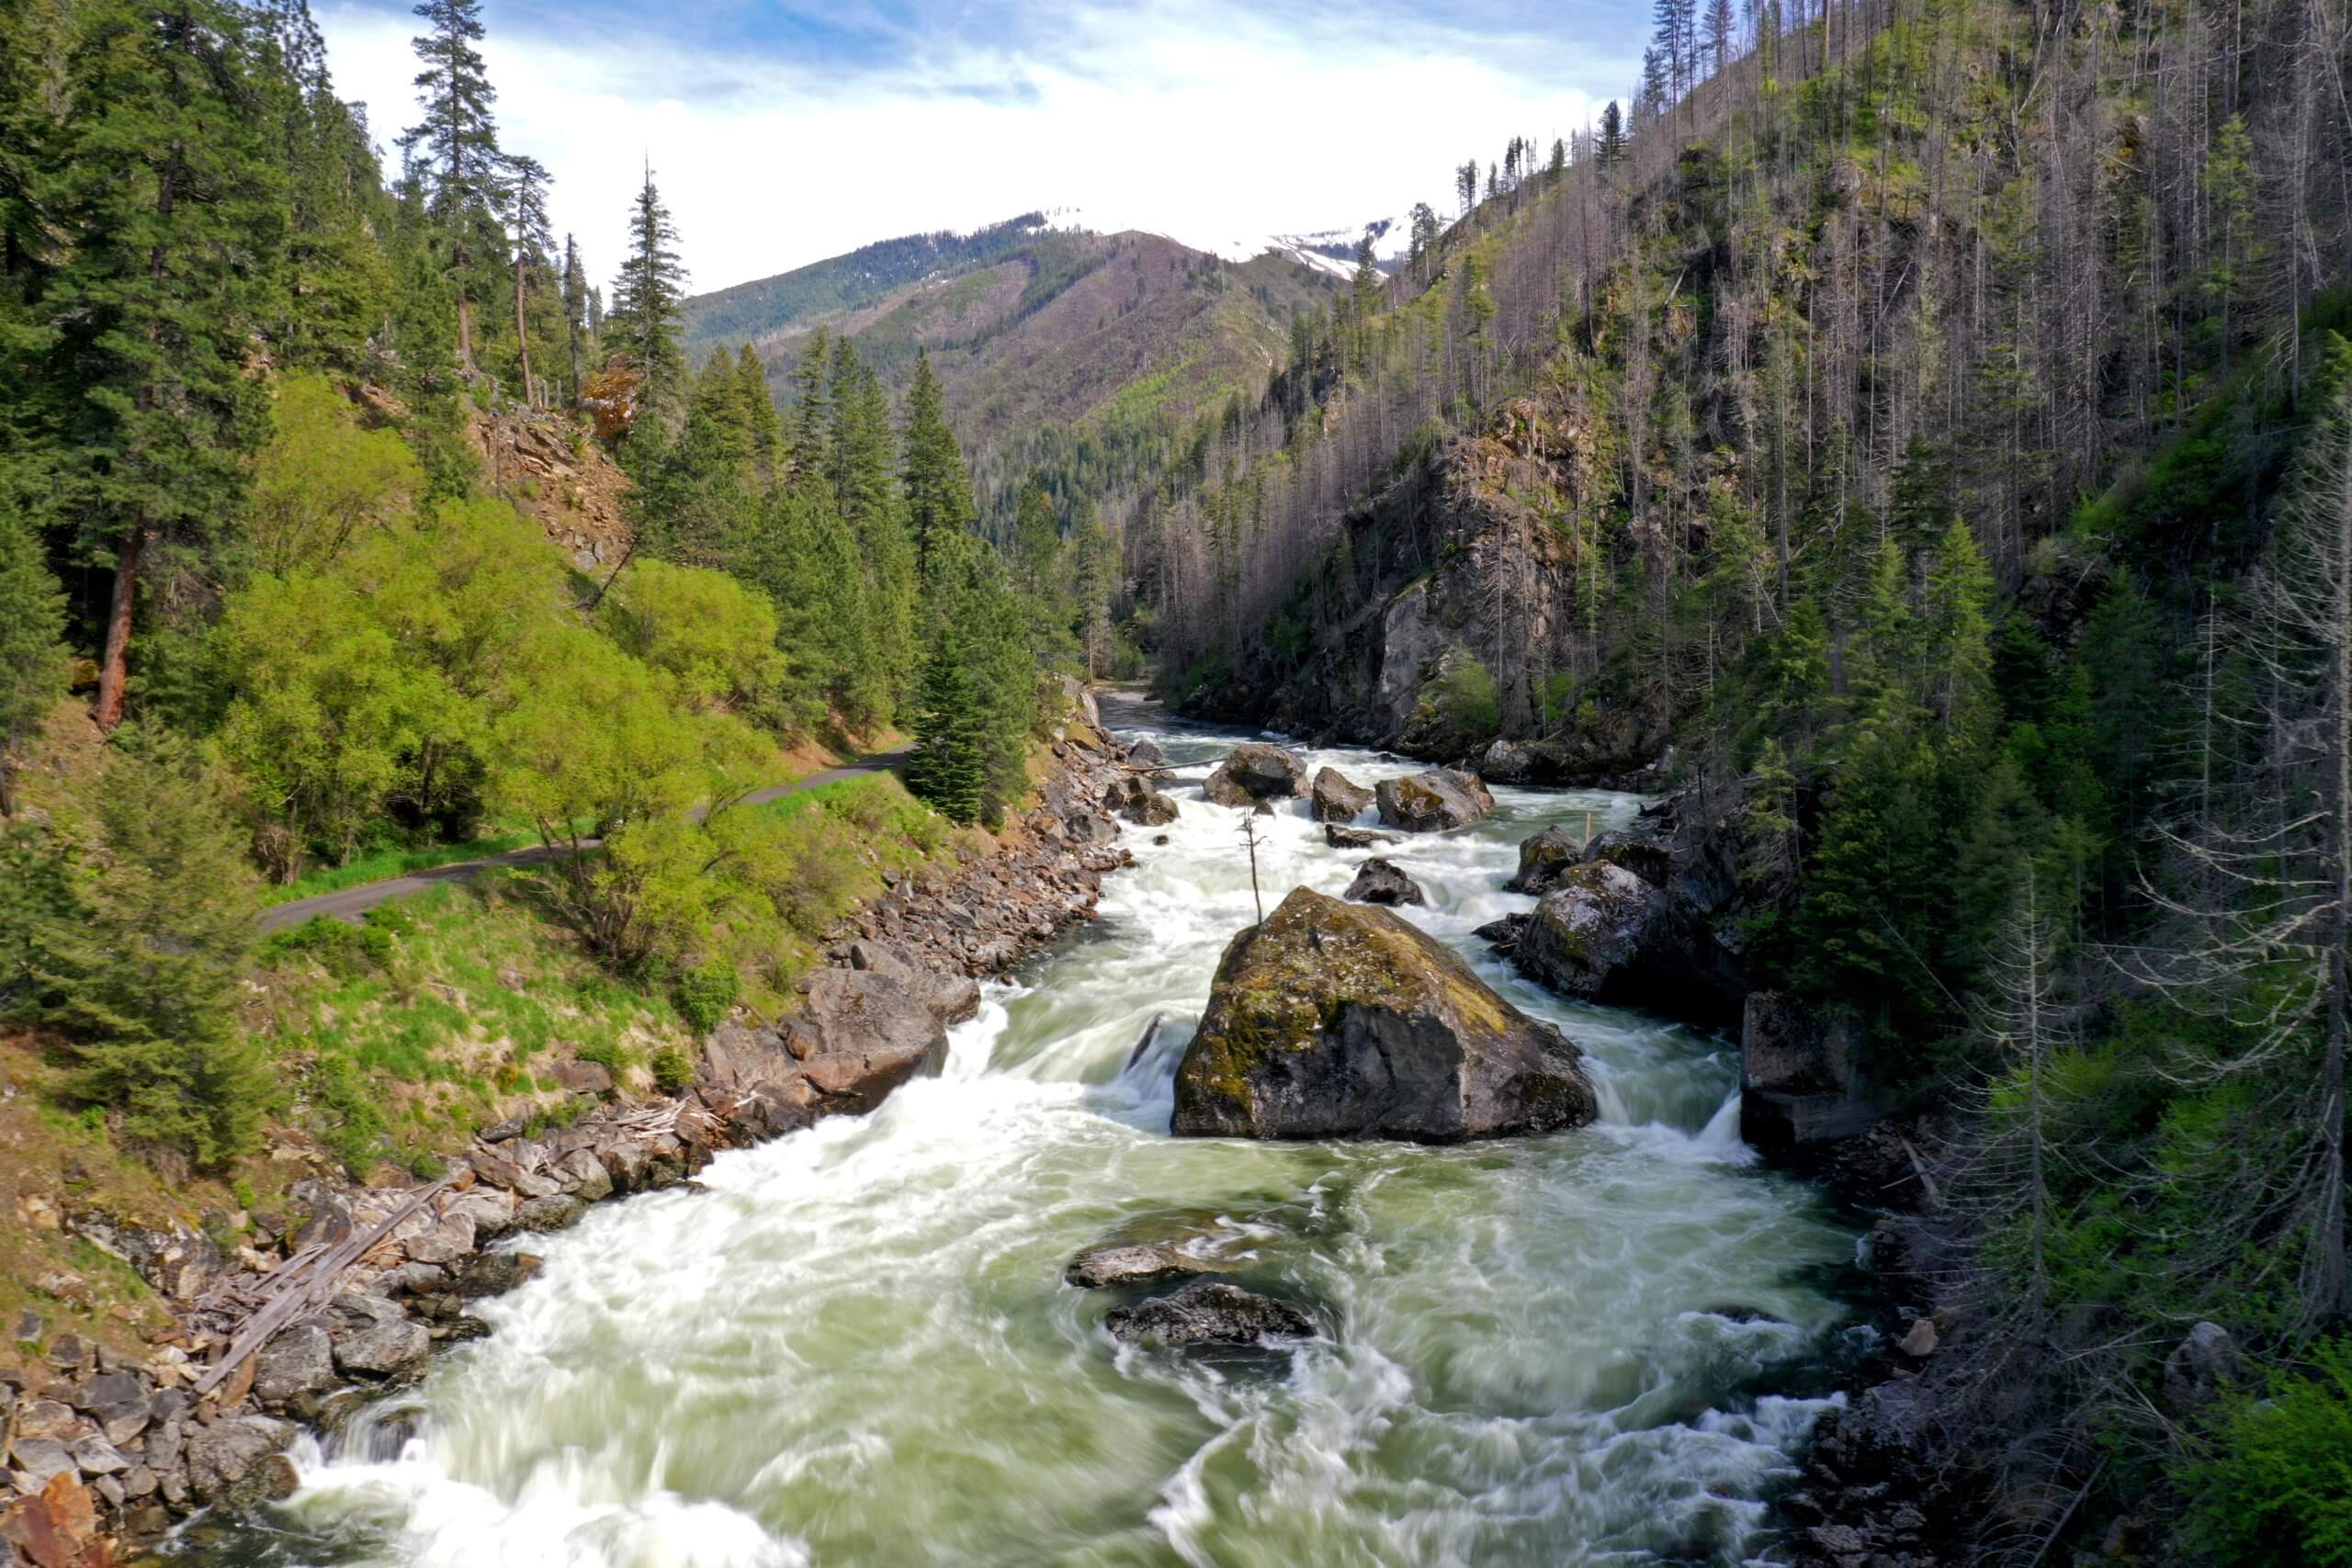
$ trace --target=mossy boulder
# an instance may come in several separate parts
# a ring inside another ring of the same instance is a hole
[[[1375,791],[1382,823],[1408,832],[1437,831],[1461,827],[1478,820],[1494,808],[1494,798],[1477,775],[1442,767],[1404,778],[1380,781]]]
[[[1550,890],[1566,871],[1580,862],[1583,849],[1577,836],[1566,828],[1555,824],[1520,842],[1517,872],[1504,886],[1506,891],[1541,895]]]
[[[1640,984],[1664,906],[1664,895],[1632,871],[1610,862],[1593,861],[1569,868],[1544,897],[1521,933],[1512,958],[1519,968],[1551,989],[1583,1000],[1638,1003]]]
[[[1382,1137],[1441,1143],[1578,1126],[1593,1118],[1597,1102],[1577,1048],[1554,1026],[1523,1015],[1485,985],[1457,953],[1388,911],[1297,888],[1262,922],[1238,934],[1222,957],[1204,1015],[1178,1070],[1172,1129],[1177,1134],[1281,1138]]]
[[[1291,751],[1267,743],[1249,742],[1237,747],[1204,783],[1204,794],[1211,802],[1224,806],[1244,807],[1278,798],[1286,798],[1306,793],[1309,784],[1305,764]]]

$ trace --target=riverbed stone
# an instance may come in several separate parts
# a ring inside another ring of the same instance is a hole
[[[274,1407],[300,1407],[336,1383],[330,1337],[323,1325],[312,1321],[295,1324],[275,1333],[255,1356],[252,1393],[263,1405]]]
[[[1541,896],[1553,888],[1563,875],[1582,860],[1582,848],[1576,835],[1564,826],[1555,824],[1522,840],[1519,846],[1517,871],[1503,886],[1506,891]]]
[[[1347,901],[1387,906],[1425,904],[1426,898],[1423,890],[1410,876],[1385,858],[1375,856],[1365,861],[1342,896]]]
[[[1663,901],[1657,890],[1623,867],[1602,861],[1573,866],[1544,897],[1521,935],[1512,959],[1522,971],[1555,991],[1581,999],[1612,1002],[1631,999],[1628,981],[1659,917]]]
[[[1457,953],[1390,912],[1297,888],[1265,920],[1233,938],[1220,963],[1205,1011],[1178,1070],[1172,1129],[1177,1134],[1269,1138],[1391,1137],[1441,1143],[1580,1125],[1593,1117],[1597,1101],[1577,1050],[1556,1028],[1518,1011],[1479,979]]]
[[[1174,1247],[1160,1243],[1109,1242],[1089,1247],[1073,1257],[1064,1271],[1064,1282],[1083,1289],[1151,1284],[1206,1272],[1220,1271],[1223,1266],[1215,1261],[1197,1258]]]
[[[1148,1342],[1171,1348],[1207,1344],[1250,1345],[1272,1338],[1306,1338],[1316,1332],[1312,1320],[1295,1307],[1224,1281],[1197,1280],[1171,1292],[1113,1309],[1105,1317],[1105,1325],[1116,1338],[1130,1342]]]
[[[1327,844],[1333,849],[1364,849],[1403,841],[1398,835],[1344,826],[1328,822],[1323,829]]]
[[[232,1503],[274,1499],[292,1491],[293,1480],[290,1465],[281,1470],[269,1464],[292,1440],[297,1429],[289,1423],[262,1415],[227,1416],[196,1430],[188,1438],[186,1454],[189,1483],[198,1497]]]
[[[1389,827],[1414,833],[1438,831],[1459,828],[1480,819],[1494,808],[1493,795],[1476,774],[1442,767],[1404,778],[1380,781],[1375,790],[1381,822]]]
[[[1204,794],[1212,803],[1230,807],[1250,807],[1259,803],[1306,794],[1309,784],[1305,765],[1295,754],[1283,748],[1262,742],[1248,742],[1237,747],[1204,782]]]
[[[1326,766],[1317,771],[1312,783],[1310,807],[1314,819],[1327,824],[1350,822],[1374,803],[1374,792],[1353,782],[1334,767]]]

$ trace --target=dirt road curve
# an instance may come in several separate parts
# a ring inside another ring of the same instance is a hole
[[[356,924],[365,911],[389,900],[420,893],[440,886],[468,882],[494,867],[522,867],[543,863],[554,858],[556,852],[537,845],[502,854],[460,862],[273,906],[263,912],[258,923],[264,932],[288,928],[322,916]],[[907,759],[907,747],[864,757],[787,784],[768,787],[747,797],[747,804],[762,803],[856,776],[893,770]]]

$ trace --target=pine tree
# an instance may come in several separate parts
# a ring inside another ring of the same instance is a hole
[[[774,485],[781,476],[786,457],[784,423],[767,382],[765,364],[748,343],[740,346],[736,365],[737,394],[744,408],[744,423],[750,437],[752,464],[761,486]]]
[[[548,265],[554,246],[546,208],[547,189],[550,175],[535,158],[510,155],[504,162],[510,183],[514,220],[514,300],[516,348],[522,391],[526,403],[536,408],[540,402],[531,367],[528,341],[529,286],[534,274]]]
[[[943,395],[925,353],[919,349],[913,377],[906,400],[901,461],[909,531],[913,542],[917,579],[927,604],[936,602],[952,539],[961,536],[975,518],[968,477],[954,435],[945,419]]]
[[[401,133],[399,145],[424,183],[428,210],[447,245],[447,269],[457,300],[458,354],[469,367],[474,355],[474,312],[481,282],[471,275],[483,259],[478,245],[486,230],[495,228],[494,209],[502,196],[503,164],[492,107],[496,96],[477,46],[484,35],[478,0],[424,0],[413,10],[428,27],[411,45],[423,68],[413,80],[425,118]]]
[[[980,697],[969,662],[970,651],[953,626],[942,627],[924,660],[913,728],[919,742],[908,763],[907,783],[910,792],[955,821],[970,824],[981,817],[988,763]]]
[[[64,596],[42,558],[40,537],[28,518],[12,508],[0,506],[0,818],[15,812],[12,764],[16,755],[38,732],[49,709],[64,692]]]
[[[649,164],[633,205],[628,255],[614,286],[612,304],[604,326],[610,348],[635,359],[641,377],[638,397],[639,412],[663,424],[673,423],[683,411],[687,368],[681,343],[678,317],[687,276],[676,253],[677,232],[659,196]]]
[[[270,317],[285,235],[284,178],[270,158],[261,97],[246,89],[252,62],[240,16],[209,0],[140,6],[113,0],[91,9],[66,68],[79,109],[62,128],[45,217],[62,258],[39,298],[50,414],[46,504],[78,523],[78,544],[87,558],[113,569],[96,715],[110,729],[125,714],[132,628],[146,555],[158,545],[200,544],[232,527],[243,489],[244,455],[257,435],[265,389],[244,365],[259,325]]]
[[[576,407],[580,399],[581,378],[580,365],[583,336],[589,332],[589,291],[574,237],[568,231],[564,241],[564,257],[560,288],[566,332],[566,343],[569,368],[569,403]]]

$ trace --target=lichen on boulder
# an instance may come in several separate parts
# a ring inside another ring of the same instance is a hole
[[[1577,1126],[1592,1119],[1597,1102],[1576,1047],[1555,1027],[1520,1013],[1478,978],[1457,953],[1385,908],[1351,904],[1298,887],[1266,919],[1235,937],[1220,962],[1206,1010],[1178,1070],[1172,1129],[1177,1134],[1266,1138],[1384,1137],[1441,1143]]]
[[[1295,755],[1282,748],[1262,742],[1248,742],[1238,746],[1204,782],[1204,794],[1211,802],[1223,806],[1245,807],[1274,799],[1291,797],[1306,793],[1309,782],[1305,765]]]
[[[1356,784],[1335,768],[1325,766],[1316,773],[1312,784],[1311,814],[1316,820],[1325,823],[1348,823],[1374,802],[1374,792]]]
[[[1461,827],[1480,819],[1494,808],[1494,797],[1477,775],[1442,767],[1404,778],[1380,781],[1375,790],[1382,823],[1408,832],[1437,831]]]

